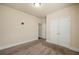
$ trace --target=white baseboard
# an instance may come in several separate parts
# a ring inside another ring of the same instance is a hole
[[[66,46],[62,46],[70,49],[77,52],[79,52],[79,48],[75,48],[75,47],[66,47]],[[52,41],[49,41],[47,40],[47,42],[48,42],[52,44]],[[54,43],[53,44],[55,44],[58,45],[58,44]],[[61,46],[59,45],[59,46]]]
[[[20,42],[13,44],[8,45],[4,46],[1,47],[0,45],[0,50],[6,49],[12,47],[17,46],[15,45],[19,45],[25,43],[32,41],[34,41],[34,39],[32,40],[21,42]]]
[[[79,52],[79,48],[67,47],[68,48],[74,51]]]

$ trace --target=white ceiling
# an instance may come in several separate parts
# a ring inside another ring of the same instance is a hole
[[[70,2],[70,4],[68,3],[42,3],[40,7],[36,7],[31,3],[5,3],[7,4],[3,4],[1,5],[5,5],[19,10],[32,15],[42,18],[46,18],[44,17],[49,13],[53,12],[59,9],[72,5]]]

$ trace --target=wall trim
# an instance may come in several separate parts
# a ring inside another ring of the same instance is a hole
[[[76,52],[79,52],[79,48],[69,47],[65,46],[61,46],[64,47],[70,49]],[[47,42],[52,44],[51,42],[47,40]],[[54,43],[53,44],[55,44],[57,45],[59,44]],[[60,46],[62,45],[59,45]]]
[[[31,40],[22,42],[19,42],[14,44],[8,45],[1,47],[0,46],[0,50],[6,49],[9,48],[22,44],[27,43],[31,41],[34,41],[36,39]]]
[[[68,48],[74,51],[79,52],[79,48],[67,47]]]

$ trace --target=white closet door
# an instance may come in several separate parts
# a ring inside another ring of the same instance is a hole
[[[51,40],[49,40],[51,43],[58,44],[58,34],[57,36],[58,31],[58,27],[59,23],[58,19],[55,19],[51,20],[49,24],[50,24],[49,27],[49,34],[50,38],[49,39]]]
[[[71,21],[69,17],[62,17],[64,18],[60,17],[62,18],[53,18],[52,20],[48,20],[47,23],[47,41],[51,43],[52,43],[63,46],[68,47],[70,46],[70,31],[71,25]]]
[[[59,39],[58,40],[58,44],[63,46],[68,47],[70,46],[70,27],[71,29],[70,25],[71,27],[71,22],[69,17],[64,17],[66,18],[61,18],[59,19],[59,23],[58,27],[59,25],[58,29],[59,27],[58,31],[58,35]]]

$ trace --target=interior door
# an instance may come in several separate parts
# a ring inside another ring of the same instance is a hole
[[[39,22],[38,25],[38,35],[39,39],[40,39],[42,31],[42,26]]]
[[[71,29],[70,25],[71,27],[71,22],[69,17],[63,17],[65,18],[60,18],[58,21],[59,25],[58,26],[59,30],[58,28],[58,34],[57,32],[58,35],[59,40],[58,38],[58,44],[63,46],[68,47],[70,46],[70,27]]]
[[[48,41],[55,44],[58,44],[58,38],[59,40],[58,35],[58,33],[57,35],[59,28],[58,30],[59,26],[59,22],[58,19],[54,18],[56,19],[54,19],[48,22],[50,23],[48,24],[49,26],[48,27],[49,31],[48,29],[49,33],[48,32],[49,36],[48,34],[49,37],[48,39],[50,39]]]

